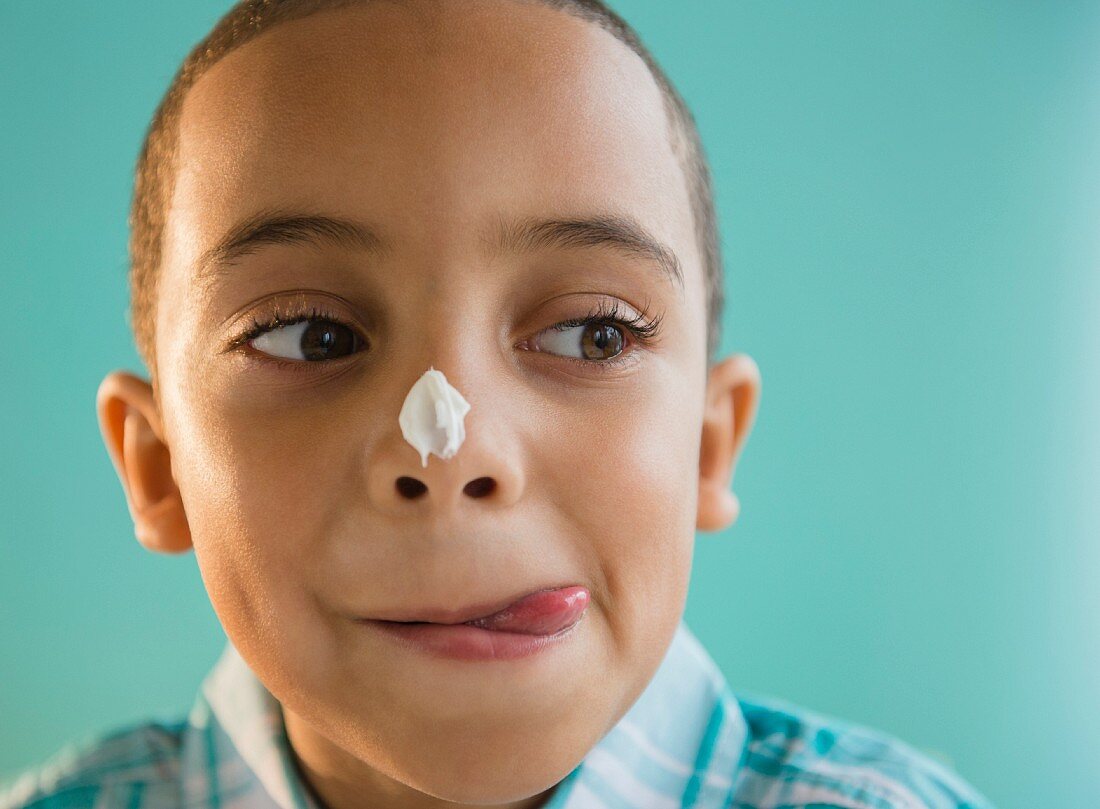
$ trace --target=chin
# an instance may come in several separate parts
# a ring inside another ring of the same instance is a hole
[[[488,758],[483,760],[477,772],[454,774],[452,780],[447,780],[440,771],[433,772],[426,782],[409,781],[410,786],[435,798],[461,804],[489,805],[518,802],[532,798],[552,788],[568,775],[573,767],[567,767],[561,772],[549,772],[544,765],[529,760],[525,766],[537,768],[538,772],[518,771],[502,766]]]
[[[437,734],[435,743],[427,744],[421,739],[406,751],[409,757],[402,761],[395,758],[391,763],[400,770],[390,776],[420,791],[440,799],[462,804],[498,804],[529,799],[554,787],[572,771],[588,750],[583,741],[555,738],[550,730],[544,735],[534,729],[520,738],[513,733],[506,739],[481,738],[468,732],[460,734],[449,744]],[[560,721],[554,729],[560,731]]]

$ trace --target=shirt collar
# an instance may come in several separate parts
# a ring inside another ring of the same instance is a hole
[[[630,805],[678,807],[707,802],[707,798],[729,794],[745,750],[747,731],[746,721],[722,673],[687,625],[681,621],[662,663],[641,695],[626,713],[556,788],[544,809],[576,809],[625,799]],[[280,704],[266,689],[232,644],[228,642],[221,656],[203,682],[190,715],[182,752],[184,805],[210,808],[260,788],[278,809],[319,809],[301,780],[290,752]]]

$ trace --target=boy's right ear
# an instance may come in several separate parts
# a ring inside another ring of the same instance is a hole
[[[173,477],[169,449],[165,441],[157,405],[149,382],[126,371],[113,371],[104,378],[97,391],[96,406],[100,429],[108,451],[124,490],[138,541],[149,550],[165,553],[183,553],[193,546],[180,492]]]

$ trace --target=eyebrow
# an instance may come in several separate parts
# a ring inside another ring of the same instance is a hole
[[[365,225],[353,221],[329,216],[298,214],[275,211],[262,211],[234,225],[218,243],[202,253],[196,263],[198,280],[207,281],[224,274],[233,263],[266,244],[329,244],[376,254],[385,253],[385,245],[372,229]]]
[[[647,260],[664,279],[679,286],[682,290],[684,286],[682,266],[675,252],[656,238],[632,217],[616,214],[605,214],[586,218],[544,219],[527,218],[510,223],[501,220],[496,248],[506,252],[525,252],[549,248],[606,247],[627,255]]]
[[[633,218],[619,214],[602,214],[588,217],[541,219],[530,217],[509,222],[501,218],[494,245],[496,251],[519,253],[554,248],[606,247],[625,255],[645,260],[666,281],[684,288],[682,265],[674,251],[662,243]],[[198,280],[205,281],[224,274],[235,261],[266,244],[327,244],[377,255],[388,253],[389,245],[368,225],[344,218],[277,211],[262,211],[233,226],[217,244],[203,252],[196,263]]]

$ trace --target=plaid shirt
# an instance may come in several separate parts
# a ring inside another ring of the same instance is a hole
[[[682,622],[662,663],[638,701],[557,786],[542,809],[740,809],[834,807],[858,809],[992,809],[992,804],[943,764],[884,733],[818,714],[775,698],[735,696],[717,666],[686,625]],[[64,748],[48,761],[20,776],[0,793],[0,809],[74,809],[80,807],[131,809],[323,809],[305,787],[292,759],[279,706],[230,643],[206,678],[188,718],[172,722],[143,722]]]

